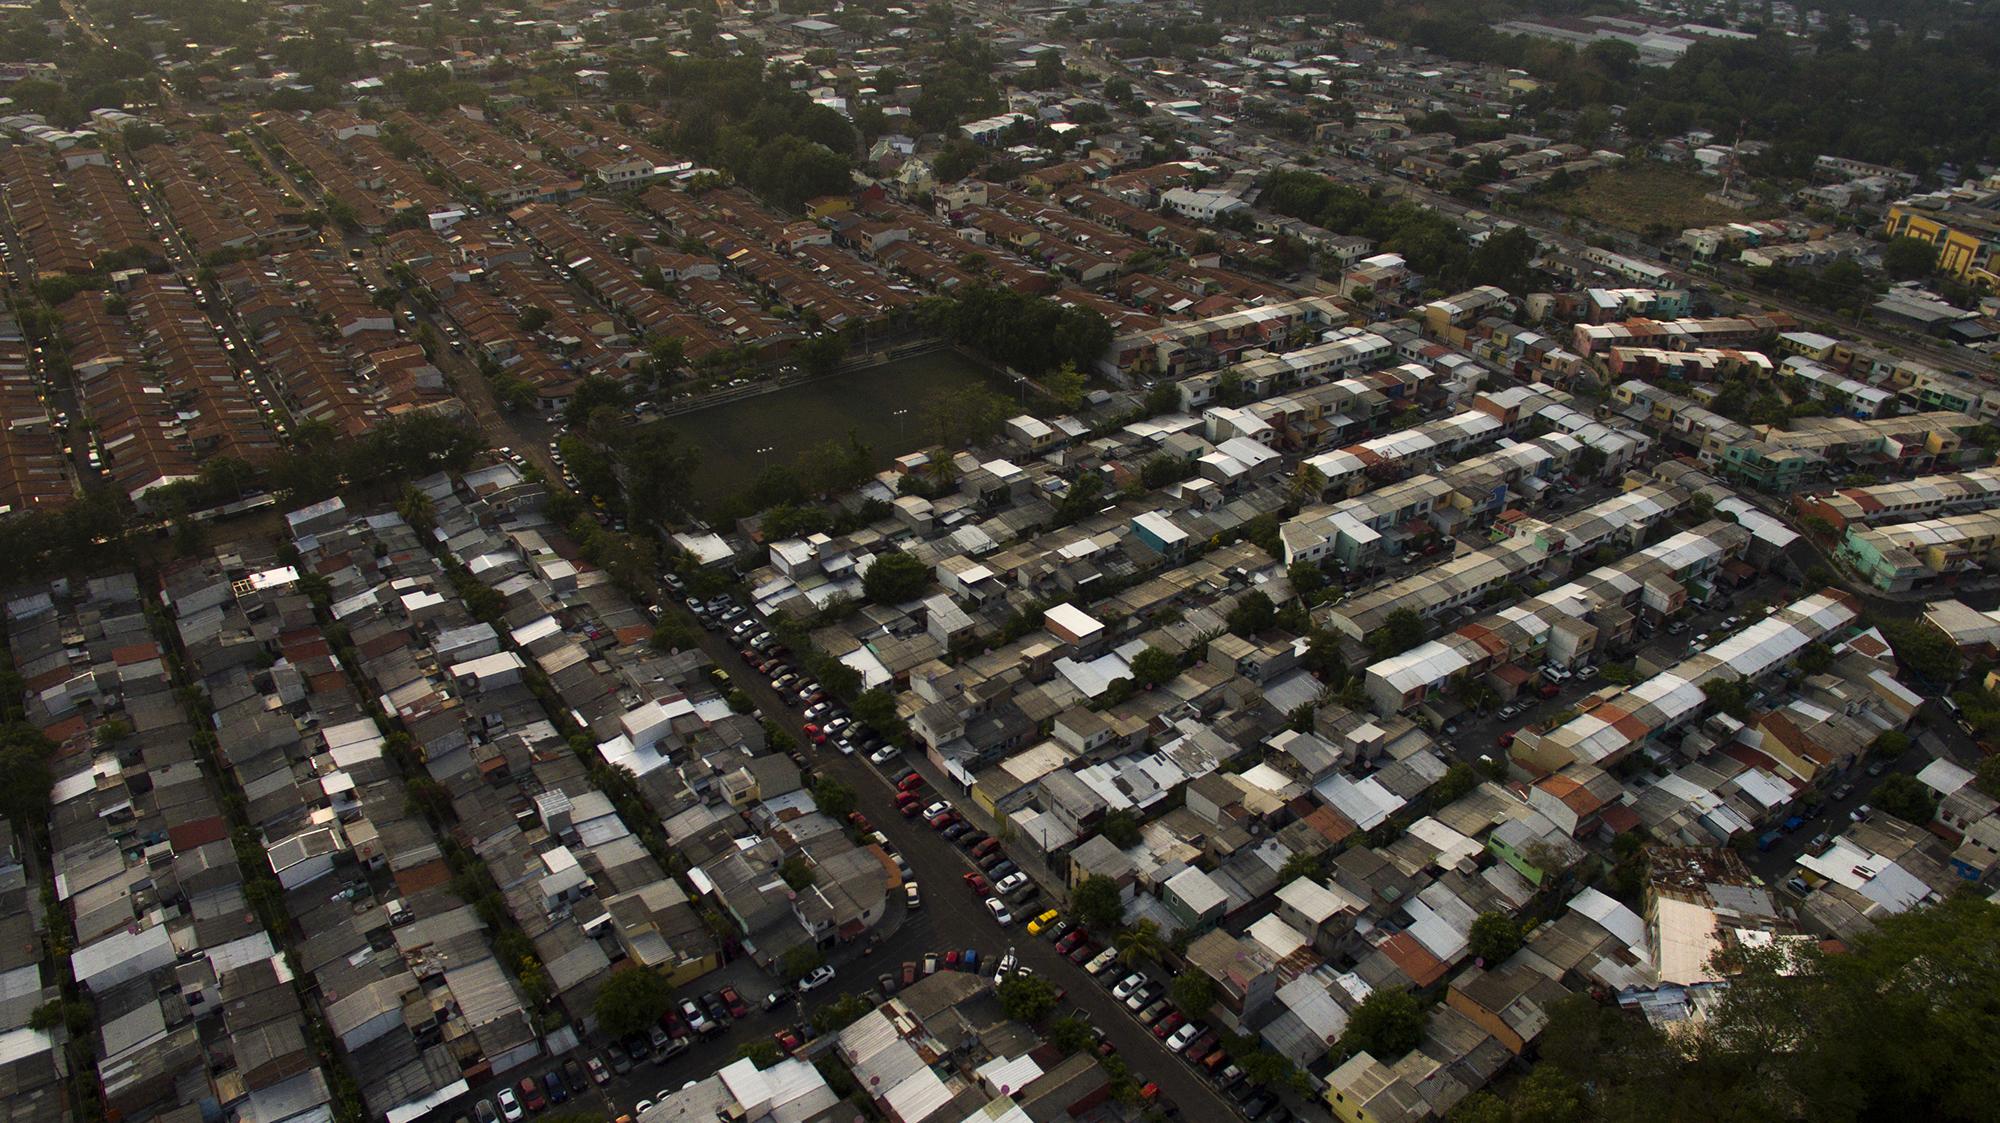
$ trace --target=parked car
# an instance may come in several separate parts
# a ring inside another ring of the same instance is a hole
[[[559,1104],[565,1102],[569,1097],[569,1092],[558,1070],[549,1070],[544,1076],[542,1081],[545,1098],[551,1104]]]
[[[514,1090],[510,1088],[501,1088],[496,1097],[501,1117],[507,1123],[515,1123],[525,1118],[526,1112]]]
[[[537,1083],[533,1077],[522,1077],[517,1086],[517,1094],[521,1104],[530,1111],[539,1112],[547,1108],[548,1102]]]
[[[1014,919],[1006,906],[999,899],[992,897],[987,897],[984,902],[985,907],[996,923],[1003,927],[1010,926]]]
[[[1113,989],[1112,993],[1114,998],[1123,1001],[1149,983],[1148,977],[1141,973],[1131,973],[1121,980]]]
[[[802,992],[808,992],[830,983],[835,978],[835,970],[832,966],[823,964],[815,969],[799,981],[797,989]]]
[[[991,894],[995,888],[984,875],[974,872],[968,872],[962,875],[962,879],[966,886],[982,896]]]
[[[1050,909],[1039,915],[1029,922],[1028,929],[1030,935],[1040,935],[1042,931],[1050,926],[1055,922],[1059,915],[1058,910]]]
[[[918,883],[914,881],[904,882],[904,891],[906,907],[912,909],[920,908],[922,902]]]
[[[725,986],[718,992],[729,1014],[734,1018],[742,1018],[748,1016],[750,1011],[747,1005],[733,986]]]

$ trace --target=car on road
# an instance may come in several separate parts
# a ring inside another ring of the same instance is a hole
[[[747,1005],[733,986],[723,986],[718,994],[731,1017],[740,1019],[747,1016],[750,1012]]]
[[[832,966],[823,964],[815,969],[800,980],[796,988],[802,992],[808,992],[830,983],[834,979],[836,972]]]
[[[996,923],[1003,927],[1011,925],[1013,921],[1013,916],[1002,901],[994,897],[988,897],[983,902],[985,907]]]
[[[1845,800],[1851,797],[1854,793],[1854,788],[1852,784],[1842,784],[1834,789],[1833,794],[1834,799],[1839,800]]]

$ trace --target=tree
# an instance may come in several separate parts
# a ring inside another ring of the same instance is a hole
[[[1091,1024],[1082,1018],[1074,1017],[1065,1017],[1054,1020],[1047,1028],[1046,1039],[1066,1055],[1075,1054],[1093,1046],[1095,1037]]]
[[[1289,856],[1279,870],[1278,881],[1280,886],[1287,885],[1300,878],[1318,881],[1325,873],[1325,864],[1322,854],[1298,850]]]
[[[1118,951],[1120,961],[1130,966],[1149,960],[1157,961],[1165,954],[1167,947],[1156,923],[1149,919],[1142,919],[1114,937],[1114,945]]]
[[[1011,1019],[1033,1025],[1040,1022],[1056,1005],[1058,998],[1054,985],[1036,976],[1015,975],[998,985],[997,993],[1003,1013]]]
[[[622,1036],[642,1031],[654,1024],[670,1005],[673,988],[663,976],[643,967],[628,966],[614,971],[604,982],[592,1002],[592,1012],[601,1029],[612,1036]]]
[[[1832,649],[1825,643],[1817,641],[1809,644],[1798,653],[1797,664],[1800,670],[1808,674],[1816,674],[1823,673],[1833,665],[1834,659]]]
[[[13,722],[0,731],[0,808],[13,823],[18,837],[43,829],[47,825],[52,777],[48,761],[54,747],[40,731],[24,722]]]
[[[1708,1013],[1696,1048],[1613,1006],[1602,1007],[1581,994],[1553,1005],[1540,1043],[1541,1065],[1560,1073],[1582,1101],[1582,1119],[1651,1119],[1663,1117],[1660,1104],[1673,1104],[1672,1118],[1855,1120],[1880,1118],[1991,1119],[1991,1058],[2000,1046],[2000,1021],[1992,1013],[2000,982],[2000,907],[1970,894],[1951,894],[1939,903],[1880,918],[1876,925],[1849,933],[1843,955],[1810,944],[1736,950],[1728,987]]]
[[[1384,621],[1382,626],[1369,636],[1367,641],[1376,659],[1381,660],[1410,649],[1423,641],[1426,630],[1423,619],[1413,609],[1399,608],[1390,614]]]
[[[1898,758],[1909,749],[1911,741],[1908,735],[1898,730],[1886,730],[1877,736],[1871,746],[1874,752],[1881,758],[1891,760]]]
[[[788,949],[779,957],[778,964],[780,974],[786,981],[796,981],[824,964],[825,960],[823,953],[816,947],[810,944],[800,944]]]
[[[838,369],[847,352],[847,343],[844,337],[836,333],[827,332],[813,337],[798,346],[794,354],[807,373],[816,377],[830,374]]]
[[[679,615],[665,614],[655,627],[649,641],[653,649],[669,652],[692,648],[698,645],[700,632]]]
[[[1276,607],[1269,597],[1260,590],[1252,590],[1239,597],[1227,615],[1227,622],[1232,633],[1245,637],[1255,636],[1272,628],[1276,622]]]
[[[1875,806],[1908,822],[1920,826],[1929,823],[1935,813],[1936,799],[1929,787],[1906,773],[1898,772],[1885,777],[1875,791],[1872,801]]]
[[[846,1027],[873,1009],[868,999],[859,994],[847,993],[832,1003],[815,1012],[812,1018],[813,1026],[822,1033],[835,1032]]]
[[[1114,879],[1098,875],[1089,875],[1082,880],[1070,894],[1071,910],[1086,928],[1101,931],[1113,929],[1121,922],[1123,914],[1122,892]]]
[[[1132,677],[1139,686],[1149,688],[1166,683],[1180,673],[1179,661],[1166,652],[1149,646],[1131,658]]]
[[[1891,619],[1879,621],[1878,625],[1904,667],[1938,686],[1948,686],[1958,679],[1962,667],[1962,657],[1956,645],[1939,631],[1912,621]]]
[[[2000,755],[1991,755],[1983,758],[1976,769],[1973,783],[1976,789],[1990,797],[2000,800]]]
[[[1740,720],[1747,719],[1751,688],[1742,679],[1727,680],[1717,679],[1700,687],[1708,703],[1718,711]]]
[[[1341,1057],[1349,1057],[1364,1051],[1385,1064],[1393,1064],[1421,1043],[1428,1016],[1427,1010],[1406,989],[1384,986],[1373,991],[1353,1011],[1338,1046]]]
[[[1310,598],[1312,594],[1325,587],[1327,582],[1324,571],[1315,563],[1307,561],[1299,561],[1290,565],[1287,570],[1288,580],[1295,594],[1303,598]]]
[[[1082,403],[1088,384],[1086,376],[1079,371],[1073,361],[1066,360],[1044,381],[1050,397],[1065,409],[1075,410]]]
[[[780,867],[781,877],[794,892],[799,892],[813,885],[816,879],[815,865],[803,857],[795,856],[785,860]]]
[[[772,1068],[783,1060],[783,1053],[774,1040],[769,1038],[757,1038],[739,1045],[736,1054],[738,1058],[750,1060],[758,1069]]]
[[[1935,269],[1938,256],[1938,249],[1929,242],[1914,237],[1900,236],[1890,240],[1882,253],[1883,270],[1894,280],[1912,280],[1929,276]]]
[[[1478,787],[1480,780],[1478,772],[1467,763],[1460,761],[1452,764],[1433,788],[1434,795],[1439,804],[1452,803]]]
[[[812,789],[815,802],[822,812],[835,819],[844,820],[857,806],[856,793],[851,787],[831,776],[821,776],[814,784]]]
[[[1185,1016],[1192,1019],[1204,1018],[1219,998],[1219,989],[1213,979],[1201,971],[1191,969],[1182,972],[1174,978],[1170,986],[1170,997],[1174,1006]]]
[[[522,332],[533,333],[548,325],[552,318],[552,313],[548,309],[537,306],[531,306],[522,310],[517,317],[517,326]]]
[[[1099,823],[1099,832],[1115,846],[1125,849],[1135,845],[1140,841],[1139,816],[1131,809],[1119,809],[1107,813]]]
[[[877,555],[863,577],[863,589],[868,598],[877,604],[894,605],[912,600],[928,586],[931,576],[930,568],[914,556],[897,551]]]
[[[1497,965],[1508,958],[1521,947],[1523,939],[1520,925],[1512,917],[1500,912],[1483,912],[1475,919],[1468,934],[1468,949],[1472,955],[1485,961],[1489,967]]]

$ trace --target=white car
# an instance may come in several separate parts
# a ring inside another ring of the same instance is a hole
[[[1004,877],[994,885],[995,892],[1003,895],[1011,892],[1027,882],[1029,876],[1024,872],[1017,872]]]
[[[828,965],[822,965],[801,979],[797,985],[797,989],[802,992],[814,990],[831,982],[835,976],[835,969]]]
[[[653,1100],[642,1099],[637,1102],[634,1107],[634,1115],[641,1115],[655,1105]]]
[[[1007,908],[999,899],[992,897],[987,897],[984,902],[985,906],[996,922],[1003,927],[1011,925],[1013,918]]]
[[[510,1123],[517,1123],[525,1117],[525,1111],[512,1088],[503,1088],[497,1094],[496,1098],[503,1119]]]
[[[1179,1052],[1187,1048],[1201,1032],[1203,1027],[1199,1023],[1190,1022],[1177,1029],[1167,1040],[1167,1046],[1171,1051]]]
[[[1127,976],[1114,986],[1113,991],[1114,998],[1122,1001],[1141,989],[1150,981],[1141,973],[1134,973]]]
[[[952,810],[952,805],[947,801],[940,800],[924,808],[923,815],[926,820]]]
[[[885,764],[899,756],[900,751],[896,746],[886,745],[869,756],[871,763],[879,765]]]
[[[914,909],[921,907],[921,898],[918,881],[906,881],[903,886],[907,908]]]

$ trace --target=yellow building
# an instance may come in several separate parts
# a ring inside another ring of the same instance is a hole
[[[1967,282],[1991,287],[2000,282],[2000,264],[1994,261],[1995,248],[2000,246],[2000,214],[1982,207],[1969,207],[1947,211],[1918,208],[1905,201],[1890,204],[1885,222],[1885,232],[1889,237],[1913,236],[1938,248],[1940,270]]]

